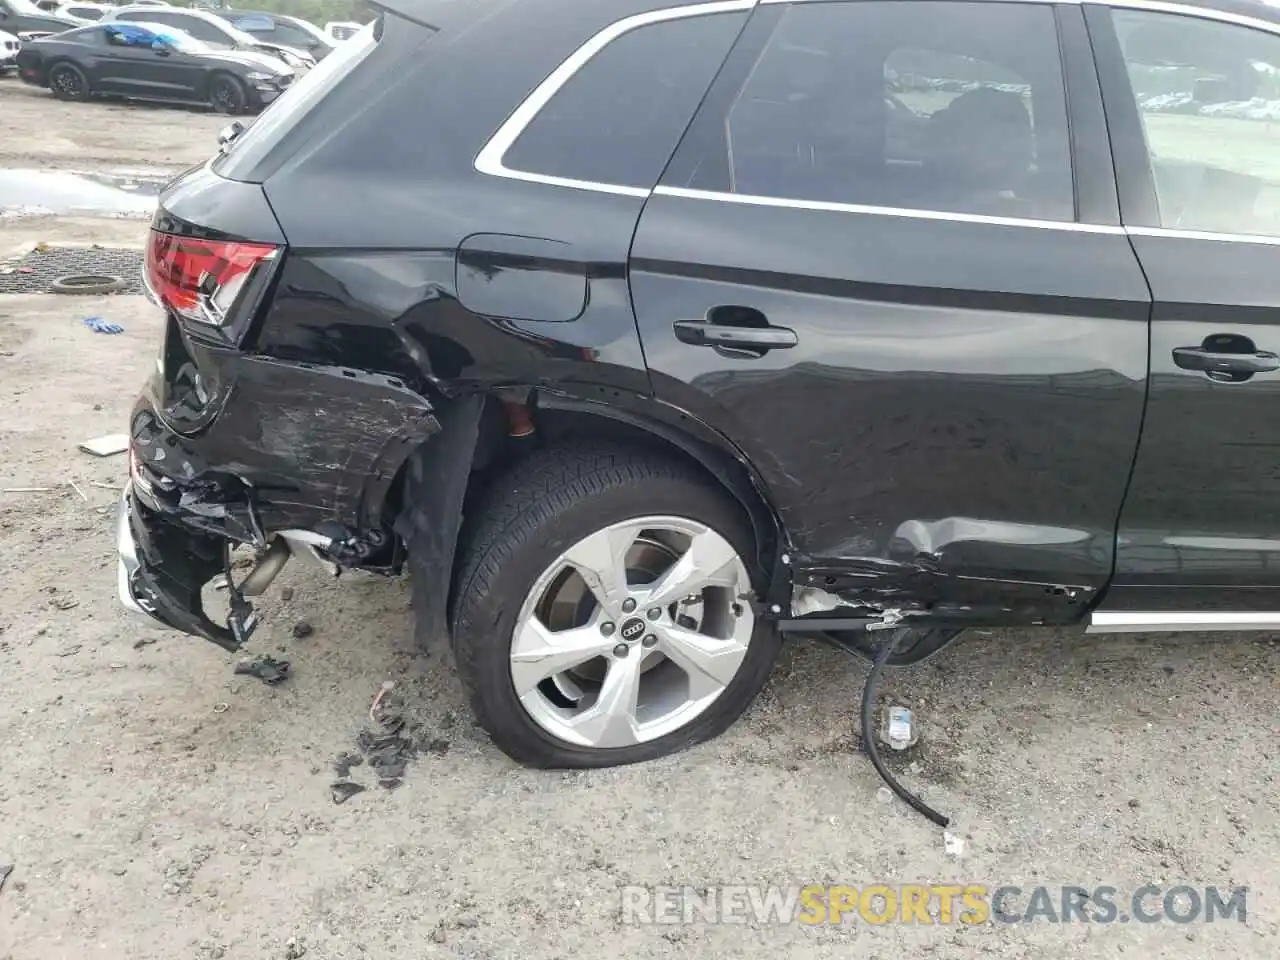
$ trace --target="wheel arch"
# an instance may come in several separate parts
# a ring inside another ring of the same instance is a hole
[[[739,504],[751,524],[757,550],[756,563],[766,587],[764,601],[789,607],[791,583],[781,559],[787,548],[785,529],[763,483],[744,456],[710,427],[683,411],[654,401],[627,405],[605,402],[611,398],[573,395],[524,388],[492,393],[475,393],[440,401],[435,412],[442,429],[411,452],[386,494],[382,515],[394,518],[393,529],[418,556],[414,563],[416,632],[420,646],[432,647],[450,637],[456,600],[455,580],[471,526],[465,522],[469,504],[521,456],[521,447],[510,442],[503,406],[514,396],[530,411],[537,433],[552,442],[588,441],[594,436],[650,448],[660,454],[685,463]]]

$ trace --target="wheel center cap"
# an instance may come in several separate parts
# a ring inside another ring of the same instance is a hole
[[[624,622],[619,632],[622,639],[628,642],[633,642],[639,640],[643,634],[646,628],[645,622],[640,617],[633,617]]]

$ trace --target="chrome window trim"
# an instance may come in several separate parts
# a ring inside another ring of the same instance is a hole
[[[1258,234],[1242,234],[1207,231],[1186,230],[1177,228],[1147,227],[1134,226],[1126,228],[1129,235],[1153,238],[1164,238],[1247,244],[1256,244],[1280,246],[1280,236],[1273,236]]]
[[[1005,2],[1010,3],[1059,4],[1073,4],[1077,5],[1090,2],[1106,3],[1106,0],[966,0],[972,3],[990,3]],[[759,0],[760,5],[798,4],[802,3],[851,2],[859,2],[859,0]],[[927,2],[927,0],[884,0],[884,2]]]
[[[837,212],[901,218],[1030,228],[1101,234],[1125,234],[1125,227],[1076,222],[980,215],[956,212],[820,201],[807,201],[758,195],[738,194],[662,186],[657,186],[653,194],[689,199],[705,200],[761,206],[827,212]]]
[[[572,77],[609,44],[637,28],[668,21],[729,12],[750,11],[756,4],[756,0],[714,0],[707,2],[655,10],[622,19],[599,31],[565,60],[530,93],[501,125],[476,156],[474,166],[479,173],[530,182],[647,199],[651,191],[646,188],[579,180],[513,169],[505,165],[503,157],[536,116]]]
[[[1164,0],[1098,0],[1102,5],[1115,9],[1125,9],[1172,14],[1185,16],[1247,27],[1275,34],[1280,34],[1280,23],[1274,22],[1239,14]]]

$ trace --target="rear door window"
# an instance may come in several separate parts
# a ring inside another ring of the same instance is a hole
[[[178,15],[173,18],[172,24],[181,29],[196,39],[207,43],[225,47],[234,45],[235,41],[216,25],[209,22],[199,17],[185,16]]]
[[[234,26],[257,38],[283,45],[306,49],[316,44],[316,38],[301,27],[283,20],[262,16],[250,16],[231,21]]]
[[[158,10],[153,13],[151,9],[136,9],[113,17],[113,21],[122,22],[144,21],[169,26],[178,26],[179,15]]]
[[[576,69],[572,67],[598,40],[589,43],[559,69],[570,75],[561,85],[555,85],[556,74],[532,95],[531,102],[547,94],[548,83],[554,87],[550,97],[499,158],[503,172],[524,179],[540,179],[648,190],[652,188],[745,21],[746,13],[733,12],[683,17],[635,27],[610,41]],[[490,144],[501,146],[513,131],[505,126]]]
[[[792,200],[1060,221],[1073,221],[1075,210],[1065,94],[1053,9],[1046,4],[922,2],[804,2],[788,8],[739,89],[717,116],[699,116],[696,136],[689,138],[701,155],[674,165],[693,172],[673,186]]]

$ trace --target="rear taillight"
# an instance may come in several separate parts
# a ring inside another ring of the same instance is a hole
[[[146,263],[147,278],[152,292],[161,304],[184,320],[222,328],[229,320],[252,310],[253,305],[241,302],[252,281],[271,266],[280,248],[273,244],[210,240],[185,237],[152,230]]]

